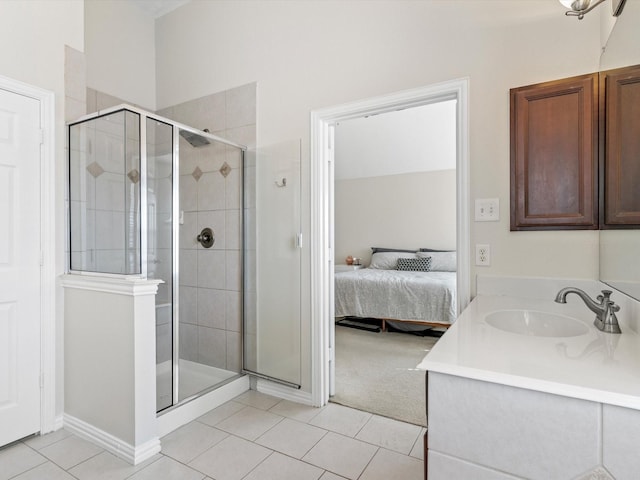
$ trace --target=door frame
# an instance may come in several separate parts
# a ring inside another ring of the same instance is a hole
[[[41,299],[40,324],[40,432],[43,434],[54,430],[61,425],[61,419],[56,422],[56,310],[55,293],[56,289],[55,256],[55,229],[56,225],[55,206],[55,93],[17,80],[0,75],[0,89],[34,99],[40,103],[41,148],[40,153],[40,246],[40,293]]]
[[[456,246],[458,258],[457,281],[457,308],[459,313],[466,307],[470,300],[469,159],[469,78],[463,78],[424,87],[313,111],[311,115],[310,197],[311,203],[310,247],[311,269],[311,398],[313,406],[323,406],[329,401],[331,364],[336,359],[331,328],[334,310],[333,299],[333,181],[333,126],[337,122],[450,100],[456,99],[456,141],[457,233]]]

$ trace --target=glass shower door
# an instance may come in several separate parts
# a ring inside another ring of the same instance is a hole
[[[301,300],[301,250],[302,246],[301,229],[301,148],[299,140],[245,152],[244,185],[244,266],[243,331],[244,339],[243,371],[298,388],[301,381]]]

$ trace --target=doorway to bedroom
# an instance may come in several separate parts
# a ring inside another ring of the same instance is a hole
[[[337,251],[339,221],[334,221],[340,193],[333,191],[340,188],[334,180],[334,171],[340,158],[335,156],[337,145],[336,131],[341,123],[366,117],[373,118],[380,115],[450,101],[455,110],[455,246],[453,254],[457,267],[455,285],[456,299],[453,317],[468,305],[470,296],[469,255],[469,152],[468,107],[469,80],[464,78],[327,108],[311,112],[311,197],[312,205],[311,228],[311,271],[312,385],[312,401],[314,405],[324,406],[336,392],[336,353],[340,346],[336,341],[334,282],[334,264],[345,264],[348,256],[359,258],[357,254]],[[427,252],[414,253],[420,249],[445,250],[420,243],[405,247],[395,244],[374,244],[375,240],[366,239],[364,249],[369,258],[361,258],[362,267],[347,268],[348,274],[370,269],[366,264],[372,260],[371,247],[410,250],[409,252],[400,252],[402,257],[420,257]],[[382,396],[400,398],[407,389],[387,384],[374,370],[374,381]],[[396,208],[396,216],[408,222],[429,222],[425,216],[426,206],[417,214],[405,215]],[[378,188],[376,199],[387,203],[376,207],[378,211],[391,205],[390,199],[401,196]],[[351,203],[359,205],[361,209],[374,207],[373,200],[351,199]],[[417,380],[411,380],[422,392],[424,385],[424,372],[417,372]],[[406,184],[418,177],[417,172],[411,172]],[[424,410],[424,401],[414,399],[420,410]],[[423,357],[429,347],[421,344],[423,349],[418,358]],[[392,242],[395,237],[381,237],[381,241]],[[423,189],[437,190],[438,186],[423,186]],[[421,339],[417,336],[398,334],[406,338]],[[371,222],[378,221],[379,211],[377,216],[369,217]],[[404,320],[399,314],[386,317]],[[369,349],[380,352],[379,344]],[[417,363],[404,370],[415,370]],[[388,252],[380,252],[382,257],[389,257]],[[378,136],[389,136],[387,130]],[[441,200],[431,200],[431,203],[439,204]],[[387,232],[393,233],[394,228],[386,228]],[[417,241],[425,242],[430,239],[426,237]],[[396,163],[394,157],[386,163]],[[336,199],[336,209],[334,209],[334,195]],[[397,267],[397,256],[393,265]],[[344,331],[358,331],[345,328]],[[359,397],[369,395],[363,392]]]
[[[334,127],[334,165],[333,198],[335,333],[335,387],[330,398],[332,402],[416,424],[425,425],[423,373],[415,368],[441,335],[443,329],[429,324],[449,323],[455,318],[456,242],[456,99],[447,99],[425,105],[337,122]]]

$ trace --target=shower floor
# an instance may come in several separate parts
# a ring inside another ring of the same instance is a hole
[[[226,380],[238,375],[238,373],[194,362],[180,359],[179,362],[179,402]],[[157,409],[159,410],[172,405],[172,362],[167,361],[157,365]]]

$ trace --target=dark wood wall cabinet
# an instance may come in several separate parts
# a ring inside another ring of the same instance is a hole
[[[511,89],[510,94],[511,120],[511,230],[545,230],[622,228],[640,225],[640,190],[633,181],[640,178],[640,66],[636,66],[579,76]]]
[[[606,119],[601,124],[600,134],[602,139],[601,152],[601,193],[600,198],[603,205],[600,218],[601,228],[638,228],[640,224],[640,66],[636,66],[600,72],[600,94],[601,102],[600,117]]]
[[[517,88],[511,90],[511,230],[588,229],[598,229],[597,192],[598,114],[598,74],[592,74]]]

